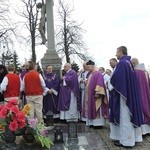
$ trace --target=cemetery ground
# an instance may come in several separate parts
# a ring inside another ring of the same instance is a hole
[[[87,140],[88,144],[88,146],[85,150],[123,150],[128,149],[123,147],[118,147],[114,145],[114,142],[109,138],[110,130],[109,124],[108,120],[106,124],[102,129],[98,129],[96,130],[92,128],[87,128],[89,127],[85,126],[85,123],[78,123],[78,136],[85,136]],[[143,142],[137,143],[136,144],[134,147],[131,148],[134,150],[150,150],[150,134],[146,134],[148,135],[143,136]],[[85,149],[81,147],[77,150],[83,150]],[[76,150],[78,149],[68,149],[71,150]],[[62,127],[65,128],[65,126]],[[64,130],[65,132],[65,129]]]
[[[64,143],[58,143],[54,144],[51,148],[51,150],[124,150],[128,148],[121,147],[117,147],[115,146],[113,141],[109,138],[110,129],[109,127],[109,123],[107,122],[106,126],[101,129],[95,129],[87,127],[84,122],[78,122],[77,124],[77,128],[78,144],[69,145],[67,144],[68,134],[68,127],[67,123],[61,122],[57,122],[59,123],[54,123],[54,126],[60,127],[63,133],[63,139]],[[17,147],[15,147],[15,146],[10,149],[8,148],[5,149],[7,150],[47,150],[46,148],[42,148],[40,144],[36,143],[32,144],[27,144],[23,141],[21,137],[17,137],[16,144],[17,142]],[[131,149],[136,150],[149,150],[150,148],[150,135],[146,135],[144,136],[143,137],[143,142],[139,143],[135,143],[137,144]],[[54,130],[51,130],[50,133],[51,138],[54,140]],[[4,145],[4,142],[1,142],[0,145],[0,150],[2,150],[2,145]]]

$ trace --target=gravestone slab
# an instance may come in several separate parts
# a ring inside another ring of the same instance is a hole
[[[76,145],[78,142],[77,129],[77,122],[71,120],[69,121],[68,122],[68,138],[67,143],[70,145]]]
[[[68,143],[68,138],[66,138],[66,142],[64,143],[66,143],[64,147],[64,149],[69,150],[87,150],[89,145],[85,136],[79,136],[78,139],[78,143],[74,144],[76,143],[71,142],[71,143],[72,144]]]

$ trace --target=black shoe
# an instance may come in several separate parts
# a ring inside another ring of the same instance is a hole
[[[78,122],[81,123],[86,123],[86,121],[79,120]]]
[[[93,125],[90,125],[87,127],[92,128],[93,128]]]
[[[60,119],[58,118],[54,118],[54,123],[59,123],[60,121]]]
[[[118,142],[115,142],[114,145],[119,147],[123,147],[128,149],[132,149],[132,147],[130,146],[124,146]]]
[[[93,126],[93,127],[95,130],[102,129],[103,129],[103,126]]]
[[[115,142],[114,145],[119,147],[123,147],[123,145],[118,142]]]
[[[60,118],[60,123],[65,124],[67,124],[66,120],[61,120]]]

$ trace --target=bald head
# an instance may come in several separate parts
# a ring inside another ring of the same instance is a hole
[[[64,69],[66,72],[71,69],[71,64],[70,63],[66,63],[64,66]]]
[[[137,58],[132,58],[131,61],[134,67],[138,66],[139,64],[139,62]]]

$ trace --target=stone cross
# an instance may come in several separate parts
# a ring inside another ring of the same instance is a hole
[[[47,48],[48,48],[46,53],[42,59],[41,58],[42,68],[45,69],[47,65],[51,65],[52,66],[55,73],[61,74],[61,64],[62,64],[61,60],[58,55],[55,49],[55,42],[54,25],[53,8],[54,4],[53,0],[46,0],[46,10],[47,26],[47,41],[48,45]]]
[[[47,34],[48,46],[48,50],[55,50],[55,45],[54,30],[54,24],[53,9],[54,4],[53,0],[46,0],[46,11],[47,25]]]

